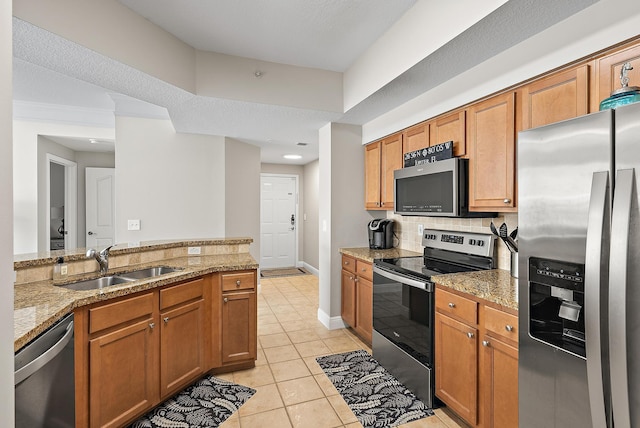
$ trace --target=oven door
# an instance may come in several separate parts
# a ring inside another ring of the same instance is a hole
[[[420,280],[409,278],[395,272],[390,272],[373,264],[373,333],[372,344],[373,356],[381,365],[421,399],[429,408],[434,406],[433,388],[434,384],[433,369],[433,350],[434,300],[433,283],[427,280]]]
[[[434,296],[432,283],[426,279],[422,281],[406,277],[394,272],[389,272],[376,266],[374,270],[373,293],[373,327],[376,331],[412,357],[424,365],[431,366],[433,350]]]

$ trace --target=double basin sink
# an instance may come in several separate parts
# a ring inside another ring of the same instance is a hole
[[[93,279],[85,280],[63,285],[61,287],[68,289],[79,291],[84,291],[88,290],[99,289],[110,286],[127,283],[143,279],[147,279],[182,270],[181,268],[177,268],[166,266],[158,266],[119,274],[101,277]]]

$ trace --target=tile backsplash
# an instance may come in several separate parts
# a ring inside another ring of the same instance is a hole
[[[398,247],[403,249],[422,252],[423,248],[421,240],[422,236],[417,232],[420,224],[426,229],[433,229],[470,232],[491,234],[490,225],[492,220],[497,228],[504,222],[508,227],[509,233],[518,226],[518,217],[517,213],[500,213],[496,218],[458,218],[399,216],[388,211],[387,218],[395,220],[394,230],[395,234],[399,241]],[[497,245],[498,269],[510,270],[510,253],[503,242],[498,239]]]

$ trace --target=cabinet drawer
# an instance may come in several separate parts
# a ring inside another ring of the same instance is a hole
[[[373,281],[372,264],[361,260],[356,260],[356,272],[357,276],[367,279],[370,281]]]
[[[352,257],[344,255],[342,255],[342,267],[343,269],[352,273],[356,273],[356,259]]]
[[[154,299],[153,292],[130,298],[118,302],[112,303],[89,309],[89,335],[105,329],[145,316],[151,315],[154,310]]]
[[[196,299],[203,297],[204,281],[203,277],[199,279],[160,290],[160,309],[163,310],[170,307]]]
[[[241,273],[227,273],[222,275],[222,291],[229,291],[251,289],[255,288],[255,272],[243,272]]]
[[[487,331],[488,332],[498,335],[517,342],[518,340],[518,318],[515,316],[505,312],[489,307],[484,307],[484,324]]]
[[[443,313],[452,315],[473,325],[477,324],[477,302],[437,288],[436,291],[436,309]]]

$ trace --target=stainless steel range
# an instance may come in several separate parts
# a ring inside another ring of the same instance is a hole
[[[495,235],[435,230],[424,230],[422,241],[424,248],[424,256],[374,260],[373,273],[373,332],[372,345],[374,358],[428,406],[434,407],[434,336],[435,286],[431,279],[433,275],[490,269],[496,268],[496,258]]]

